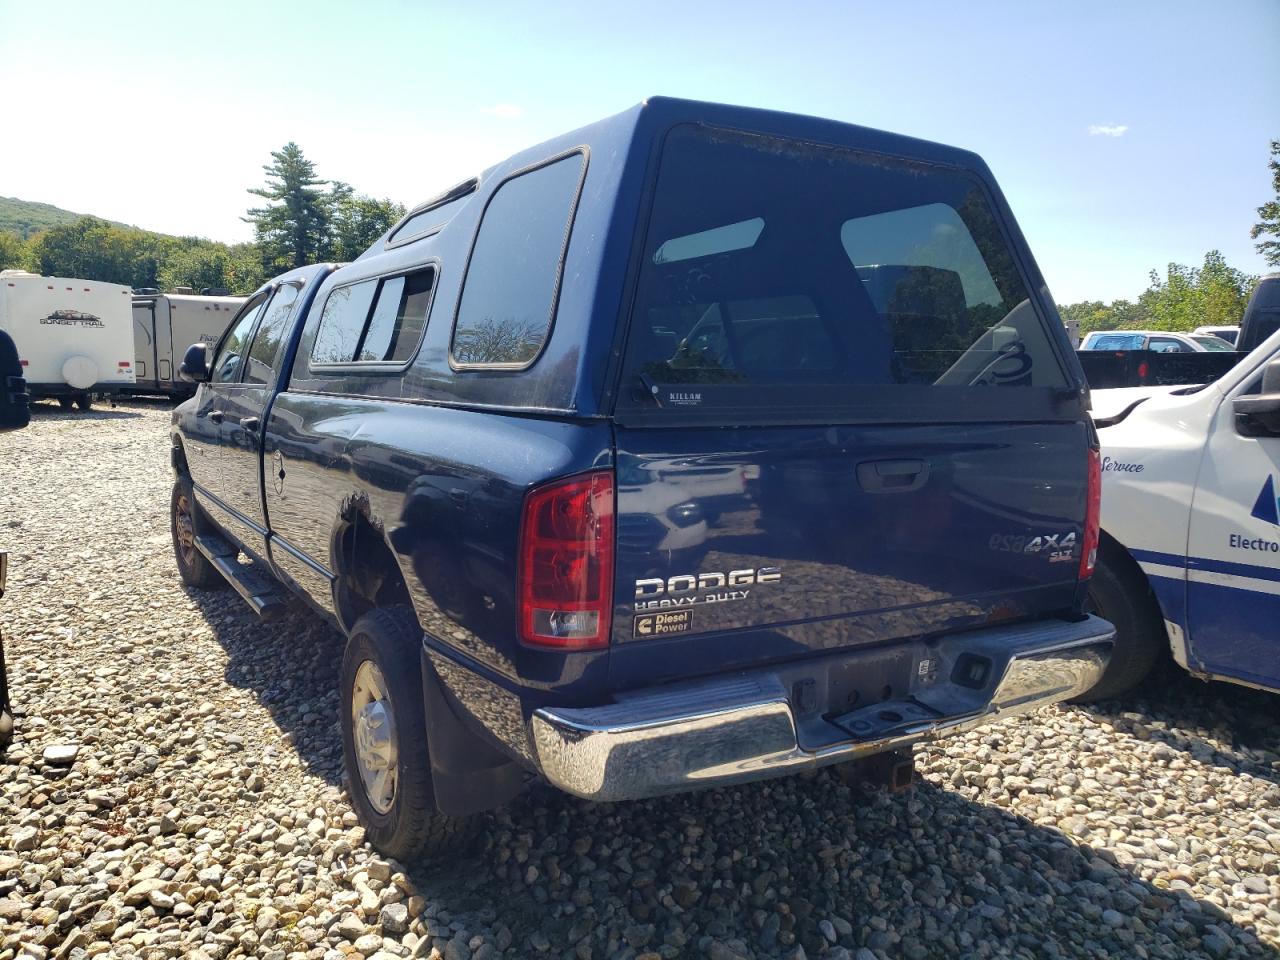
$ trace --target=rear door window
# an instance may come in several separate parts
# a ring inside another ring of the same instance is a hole
[[[1194,352],[1187,345],[1177,339],[1165,337],[1151,337],[1148,343],[1148,349],[1155,352],[1168,353]]]
[[[898,415],[927,416],[930,409],[954,416],[961,394],[975,398],[969,410],[1030,409],[1007,391],[1028,391],[1046,401],[1069,382],[980,181],[961,171],[763,136],[678,126],[666,137],[628,341],[621,409],[658,405],[716,407],[791,416],[798,407],[852,413],[899,399]]]

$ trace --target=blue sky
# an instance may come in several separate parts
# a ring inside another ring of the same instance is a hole
[[[1221,248],[1231,264],[1257,274],[1265,269],[1247,233],[1269,191],[1268,142],[1280,138],[1280,0],[1109,2],[692,2],[435,4],[425,2],[160,4],[0,0],[0,85],[5,134],[0,152],[0,195],[47,202],[167,232],[234,241],[250,238],[241,217],[271,150],[295,139],[326,176],[410,205],[520,148],[660,93],[816,114],[963,146],[981,153],[998,177],[1058,302],[1137,296],[1149,271],[1172,261],[1197,264],[1208,249]]]

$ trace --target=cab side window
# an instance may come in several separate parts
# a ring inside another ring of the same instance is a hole
[[[265,297],[247,305],[231,331],[223,342],[213,364],[211,378],[211,383],[230,383],[238,380],[243,358],[248,348],[248,342],[254,325],[265,304]]]

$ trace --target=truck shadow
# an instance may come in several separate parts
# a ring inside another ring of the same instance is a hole
[[[302,605],[281,620],[269,623],[259,620],[232,590],[208,591],[184,588],[228,656],[224,674],[227,684],[251,691],[293,747],[306,770],[335,786],[342,782],[341,739],[337,724],[339,675],[345,641],[339,633]]]
[[[1123,697],[1086,706],[1093,714],[1110,722],[1120,730],[1142,740],[1157,741],[1191,756],[1197,761],[1231,769],[1234,773],[1246,774],[1280,784],[1280,728],[1275,719],[1280,708],[1280,696],[1233,684],[1201,681],[1167,662],[1142,686]]]
[[[681,955],[766,958],[792,954],[788,931],[811,958],[832,949],[820,923],[850,952],[866,946],[888,957],[1131,957],[1280,956],[1211,902],[1156,887],[1118,864],[1109,851],[1076,844],[1059,831],[928,783],[898,795],[848,787],[829,769],[792,785],[761,784],[620,805],[589,804],[539,787],[494,816],[469,855],[412,871],[421,894],[475,931],[508,927],[519,955],[532,954],[539,944],[528,939],[536,931],[550,942],[549,956],[570,955],[585,936],[598,956],[612,956],[629,942],[640,952],[669,944]],[[715,939],[726,949],[713,951],[703,938]]]

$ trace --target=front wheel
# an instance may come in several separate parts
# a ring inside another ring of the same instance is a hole
[[[69,411],[73,409],[74,403],[74,398],[70,396],[59,396],[57,399],[60,408],[65,411]]]
[[[77,406],[83,413],[91,410],[93,398],[89,393],[76,395],[75,402]]]
[[[174,485],[171,497],[171,531],[176,564],[181,578],[187,585],[202,589],[221,589],[227,585],[226,581],[196,546],[195,506],[189,486],[178,480]]]
[[[1099,552],[1098,563],[1089,586],[1086,610],[1112,623],[1116,631],[1111,658],[1102,676],[1094,686],[1075,698],[1073,702],[1091,702],[1116,697],[1134,688],[1148,676],[1168,648],[1167,636],[1159,607],[1141,570],[1128,555],[1116,549],[1104,549]]]
[[[442,815],[436,808],[431,779],[420,663],[421,629],[411,609],[405,606],[375,609],[359,618],[354,625],[344,653],[340,691],[344,765],[352,804],[372,844],[383,853],[401,860],[437,853],[456,845],[465,836],[467,819]]]

